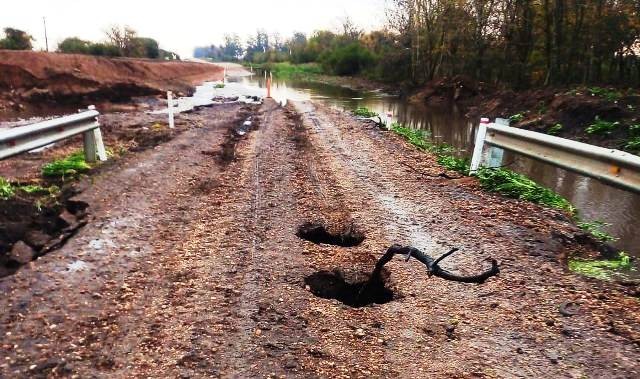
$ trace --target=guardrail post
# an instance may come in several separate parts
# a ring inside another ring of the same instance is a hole
[[[482,118],[477,132],[476,137],[474,149],[471,163],[470,168],[470,174],[477,172],[482,162],[483,153],[485,140],[486,136],[489,119],[485,118]]]
[[[97,146],[94,132],[95,131],[91,130],[83,133],[85,161],[89,163],[96,162],[97,158]]]
[[[84,149],[85,161],[91,163],[96,162],[96,160],[105,161],[107,160],[107,156],[102,137],[101,131],[99,127],[85,132],[83,134]],[[95,110],[95,106],[92,105],[88,107],[88,110]],[[96,125],[97,123],[97,116],[96,118]]]
[[[505,150],[491,146],[485,147],[485,142],[487,134],[487,129],[489,125],[489,118],[482,118],[477,134],[470,169],[470,174],[477,172],[480,167],[487,167],[492,168],[501,167],[502,163]],[[496,119],[496,123],[499,124],[508,126],[510,121],[503,119]]]
[[[175,128],[174,114],[173,103],[173,95],[171,91],[167,91],[168,110],[168,114],[169,128],[173,129],[174,128]]]
[[[103,141],[101,130],[100,128],[97,128],[93,130],[96,147],[97,155],[99,160],[105,162],[103,161],[107,161],[107,155],[105,147]]]

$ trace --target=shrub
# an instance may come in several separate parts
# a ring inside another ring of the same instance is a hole
[[[375,61],[374,55],[367,49],[357,42],[355,42],[335,48],[322,56],[321,59],[322,63],[333,73],[340,76],[349,75],[355,75],[372,66]]]
[[[88,41],[82,40],[76,37],[70,37],[62,41],[58,46],[58,52],[64,53],[83,54],[89,54],[90,48],[91,43]]]
[[[113,57],[117,57],[121,56],[120,49],[116,46],[111,44],[105,43],[94,43],[89,46],[89,54],[97,56]]]
[[[24,31],[12,28],[5,28],[4,30],[5,38],[0,39],[0,49],[17,50],[32,50],[32,43],[33,37],[25,32]]]

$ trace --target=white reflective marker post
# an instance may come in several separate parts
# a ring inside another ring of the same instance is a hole
[[[168,109],[168,114],[169,128],[171,128],[171,129],[175,128],[174,119],[173,99],[173,95],[171,91],[167,91]]]
[[[477,132],[473,154],[470,169],[470,174],[476,173],[480,166],[482,158],[484,145],[485,140],[487,131],[487,127],[489,123],[489,118],[482,118]]]

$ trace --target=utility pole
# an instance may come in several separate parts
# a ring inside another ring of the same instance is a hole
[[[45,38],[46,51],[48,52],[49,51],[48,42],[47,30],[46,21],[46,17],[43,17],[44,32]]]

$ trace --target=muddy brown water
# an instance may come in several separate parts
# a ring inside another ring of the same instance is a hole
[[[427,130],[435,141],[448,143],[456,148],[461,156],[470,156],[473,150],[475,135],[479,120],[471,120],[465,117],[463,112],[455,107],[435,108],[412,104],[403,99],[386,94],[381,91],[359,91],[333,85],[289,79],[274,79],[272,94],[278,101],[295,100],[312,100],[345,110],[352,110],[358,107],[365,107],[379,113],[391,113],[393,120],[414,128]],[[640,259],[640,228],[636,222],[640,217],[640,195],[614,188],[597,181],[548,164],[506,152],[503,162],[512,169],[559,193],[570,201],[579,209],[581,217],[586,220],[599,220],[609,224],[604,230],[619,239],[613,245]],[[264,77],[260,75],[230,79],[250,87],[264,88]]]

